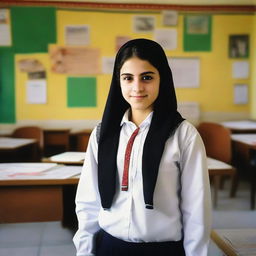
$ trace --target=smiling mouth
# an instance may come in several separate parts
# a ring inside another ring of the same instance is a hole
[[[137,99],[141,99],[147,97],[147,95],[139,95],[137,96],[130,96],[133,98]]]

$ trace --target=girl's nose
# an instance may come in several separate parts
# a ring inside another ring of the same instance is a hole
[[[133,87],[133,91],[134,91],[138,92],[143,91],[144,86],[143,85],[141,81],[136,79],[134,81]]]

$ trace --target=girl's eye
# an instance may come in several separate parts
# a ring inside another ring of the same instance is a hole
[[[142,76],[142,80],[145,81],[152,80],[154,78],[152,76],[146,75],[147,76]]]
[[[125,76],[124,75],[123,80],[127,81],[131,81],[132,80],[132,76]]]

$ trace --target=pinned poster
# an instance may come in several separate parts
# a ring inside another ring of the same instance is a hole
[[[47,102],[47,91],[46,80],[28,80],[26,84],[26,102],[29,104],[46,104]]]
[[[171,29],[165,28],[167,29],[156,29],[154,34],[155,36],[155,41],[159,43],[165,50],[175,50],[177,47],[177,30],[175,29]]]
[[[234,87],[234,103],[237,104],[247,104],[248,102],[248,85],[246,84],[235,84]]]
[[[200,83],[200,59],[198,58],[168,58],[168,61],[172,71],[173,76],[174,84],[175,87],[186,88],[192,88],[199,87]]]
[[[184,19],[184,50],[187,51],[210,51],[211,49],[211,36],[212,24],[212,20],[210,15],[186,15]]]
[[[88,45],[90,41],[89,34],[89,26],[87,25],[69,25],[65,27],[65,41],[66,45],[73,45],[80,46],[78,45],[84,46]]]
[[[104,74],[111,74],[113,73],[115,58],[113,57],[103,57],[102,60],[102,69]]]
[[[71,47],[51,46],[50,49],[51,68],[53,72],[62,74],[79,75],[98,74],[101,72],[100,65],[100,50],[96,48],[78,47]]]
[[[178,13],[177,11],[167,10],[162,12],[163,20],[163,25],[166,26],[176,26],[178,22]]]
[[[249,76],[249,62],[247,61],[235,61],[237,62],[233,62],[232,69],[232,78],[243,79],[247,79]]]
[[[11,46],[11,36],[10,19],[10,11],[7,9],[0,9],[0,46]]]
[[[97,103],[97,81],[95,77],[68,77],[67,84],[67,106],[70,107],[96,107]]]
[[[135,33],[149,33],[154,31],[155,27],[155,18],[154,16],[144,15],[135,15],[133,18],[133,29]]]
[[[200,107],[198,102],[178,102],[178,110],[184,118],[185,118],[194,123],[198,123],[200,118]]]
[[[123,45],[130,40],[131,40],[131,37],[127,36],[117,36],[116,39],[116,51],[118,51],[121,47]]]
[[[38,72],[45,71],[45,69],[43,65],[40,61],[36,59],[32,59],[28,58],[29,59],[22,59],[18,61],[18,66],[21,72]]]

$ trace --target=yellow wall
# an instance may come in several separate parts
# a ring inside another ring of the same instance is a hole
[[[237,80],[232,78],[232,63],[237,60],[228,58],[228,39],[231,34],[250,34],[250,57],[253,53],[252,35],[256,33],[256,18],[252,15],[227,15],[212,15],[212,51],[208,52],[183,52],[183,15],[179,15],[177,28],[178,32],[178,48],[174,51],[166,51],[167,55],[180,57],[184,56],[191,57],[199,57],[201,61],[201,79],[199,88],[177,88],[177,96],[179,101],[198,101],[202,112],[226,112],[230,113],[249,112],[254,104],[236,105],[233,102],[233,87],[235,83],[245,83],[251,86],[251,76],[245,80]],[[23,58],[32,57],[37,59],[43,63],[47,71],[47,89],[48,99],[47,104],[36,105],[26,104],[25,99],[25,84],[27,79],[27,74],[20,72],[16,64],[16,102],[17,120],[61,120],[82,119],[98,120],[101,118],[109,87],[111,75],[101,74],[97,75],[97,107],[83,108],[71,108],[67,107],[66,98],[66,87],[67,75],[52,73],[50,67],[49,54],[20,54],[16,56],[16,62]],[[58,10],[56,15],[57,21],[57,45],[64,45],[64,29],[66,25],[72,25],[85,24],[90,26],[90,43],[89,47],[100,48],[101,56],[106,56],[110,57],[115,55],[115,40],[116,36],[129,36],[133,38],[143,37],[153,39],[153,34],[137,34],[132,31],[132,18],[135,13],[130,12],[112,12],[78,11]],[[156,17],[156,28],[162,28],[162,16],[160,12],[156,12],[150,14]],[[250,63],[256,62],[256,56],[249,58]],[[252,79],[254,87],[256,83],[256,79]],[[256,90],[249,89],[256,95]]]
[[[251,118],[256,119],[256,69],[256,50],[252,51],[252,64],[253,62],[252,69],[251,68],[252,72],[251,78],[252,76],[252,80],[251,85],[252,83],[250,99],[251,101]],[[255,48],[256,42],[256,16],[254,16],[254,20],[253,25],[254,23],[253,30],[253,41],[252,48],[256,49]]]

